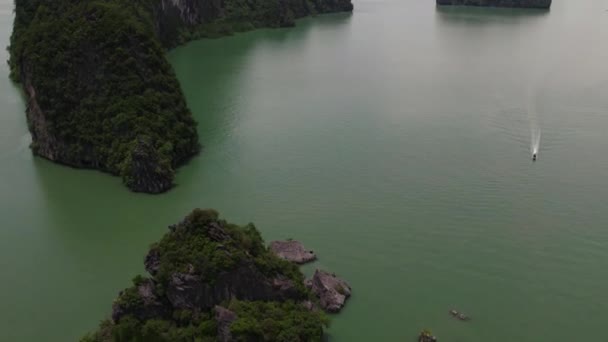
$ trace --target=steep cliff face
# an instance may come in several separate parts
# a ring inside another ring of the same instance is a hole
[[[317,341],[322,337],[325,320],[321,312],[309,310],[303,303],[310,298],[310,293],[303,284],[303,276],[295,265],[277,257],[265,247],[260,235],[253,225],[241,227],[220,220],[216,211],[196,209],[178,224],[170,227],[170,232],[165,235],[160,242],[152,246],[145,260],[145,266],[151,277],[135,277],[133,286],[122,291],[113,304],[112,320],[101,327],[99,332],[86,338],[85,341],[128,341],[137,340],[148,341],[145,335],[156,328],[154,341],[191,341],[199,339],[213,341],[216,337],[228,342],[234,334],[236,340],[267,341]],[[127,335],[132,338],[114,338]]]
[[[164,57],[164,49],[196,38],[222,35],[258,27],[293,26],[294,19],[311,14],[353,10],[350,0],[93,0],[15,0],[15,19],[10,49],[11,77],[22,84],[28,98],[27,117],[33,140],[32,149],[35,154],[55,162],[79,168],[91,168],[122,176],[125,185],[135,192],[160,193],[172,188],[175,170],[200,151],[196,126],[171,67]]]
[[[170,47],[189,40],[207,36],[219,36],[245,30],[262,27],[282,27],[295,25],[295,19],[315,14],[353,11],[353,6],[351,0],[159,0],[150,7],[155,19],[155,28],[158,36],[165,46]]]
[[[124,316],[130,315],[142,320],[152,317],[167,318],[165,314],[178,310],[186,310],[198,312],[208,311],[220,303],[234,299],[252,301],[280,301],[305,299],[307,295],[302,276],[294,266],[288,262],[280,259],[264,247],[260,235],[252,225],[241,227],[236,226],[219,219],[217,212],[206,210],[195,210],[180,223],[171,227],[171,231],[157,244],[152,247],[145,259],[145,266],[152,278],[141,280],[133,288],[123,291],[114,305],[112,318],[116,323]]]
[[[552,0],[436,0],[438,5],[453,5],[476,6],[501,7],[531,8],[548,8],[551,6]]]

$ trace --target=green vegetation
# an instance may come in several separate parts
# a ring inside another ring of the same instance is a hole
[[[230,325],[231,336],[236,341],[320,341],[324,328],[330,323],[322,311],[309,310],[301,301],[311,298],[311,294],[303,285],[303,275],[295,265],[277,257],[266,247],[260,234],[253,224],[238,226],[220,219],[217,211],[196,209],[178,224],[170,227],[170,231],[160,241],[152,246],[146,259],[146,266],[152,277],[135,276],[133,286],[122,291],[114,303],[112,320],[103,321],[97,331],[84,337],[82,342],[137,341],[216,341],[218,327],[213,306],[220,305],[234,313],[237,317]],[[276,301],[258,300],[268,297],[268,290],[280,294],[282,290],[269,285],[275,279],[283,279],[291,282],[288,298],[282,295],[272,296]],[[243,273],[248,283],[219,283],[216,278],[222,274],[236,274]],[[187,274],[193,282],[174,284],[173,276],[177,274]],[[252,300],[247,301],[239,295],[246,296]],[[253,271],[242,271],[244,267]]]
[[[234,300],[228,305],[228,309],[237,314],[237,319],[231,324],[230,329],[234,341],[310,342],[321,341],[323,334],[323,327],[328,326],[329,320],[323,312],[311,312],[298,303],[290,302],[249,302]],[[145,321],[138,320],[132,316],[127,316],[121,319],[119,323],[115,324],[108,320],[102,322],[98,331],[82,338],[80,342],[168,342],[217,341],[217,323],[210,313],[204,313],[196,316],[183,319],[176,318],[171,320],[153,319]]]
[[[251,224],[241,227],[219,219],[219,214],[213,210],[206,210],[196,209],[179,224],[172,227],[172,232],[168,233],[157,243],[152,245],[150,253],[160,255],[160,263],[155,278],[160,284],[166,284],[171,274],[175,272],[201,274],[206,282],[213,283],[219,273],[235,269],[239,266],[252,261],[256,268],[267,276],[283,275],[292,280],[302,294],[307,292],[303,285],[303,276],[296,265],[275,256],[266,246],[258,230]]]
[[[171,185],[175,168],[197,153],[199,148],[195,122],[185,103],[179,84],[150,25],[148,15],[138,7],[123,1],[22,1],[16,1],[16,20],[10,49],[12,77],[22,83],[31,101],[35,101],[36,106],[29,105],[28,116],[34,142],[32,146],[35,153],[71,166],[100,169],[123,177],[125,184],[135,191],[160,192],[167,190]],[[139,146],[141,160],[140,164],[132,163]]]
[[[101,323],[98,331],[82,338],[80,342],[190,342],[194,341],[207,342],[216,342],[217,326],[215,320],[208,314],[199,317],[195,320],[182,324],[178,322],[169,320],[153,319],[143,322],[131,316],[127,316],[121,319],[120,323],[115,324],[109,320],[105,320]]]
[[[216,37],[260,27],[292,26],[296,18],[317,13],[352,10],[351,0],[237,0],[209,1],[195,0],[175,2],[156,0],[15,0],[15,19],[10,49],[11,79],[22,84],[29,99],[28,122],[33,139],[32,148],[34,153],[54,161],[76,167],[99,169],[122,177],[124,184],[134,191],[157,193],[168,190],[173,183],[175,169],[199,151],[196,124],[187,106],[175,75],[164,55],[164,49],[201,37]]]
[[[234,338],[238,341],[273,341],[282,342],[305,341],[320,341],[323,334],[323,327],[328,325],[329,321],[323,312],[311,312],[298,303],[288,302],[279,303],[277,302],[251,302],[235,301],[230,304],[228,308],[237,314],[238,319],[231,325],[231,331]]]

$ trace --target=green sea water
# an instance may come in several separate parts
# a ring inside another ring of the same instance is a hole
[[[431,328],[441,341],[468,342],[608,341],[608,203],[608,2],[604,0],[555,0],[551,11],[460,8],[438,9],[431,0],[355,0],[355,12],[301,20],[294,29],[262,30],[220,39],[193,42],[168,53],[198,124],[204,152],[177,173],[177,187],[165,195],[155,196],[129,193],[119,179],[94,171],[73,170],[32,156],[20,89],[8,80],[8,66],[0,66],[0,341],[74,341],[110,314],[112,300],[142,268],[147,247],[194,207],[215,208],[235,223],[255,222],[266,239],[297,238],[319,255],[319,261],[304,268],[308,274],[317,267],[335,272],[351,283],[354,294],[341,314],[331,317],[330,341],[414,341],[420,329]],[[0,45],[7,45],[12,25],[12,0],[0,0]],[[532,132],[542,132],[538,162],[531,161]],[[458,322],[447,313],[453,307],[473,317],[469,323]]]

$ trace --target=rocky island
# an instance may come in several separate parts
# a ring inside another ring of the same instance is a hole
[[[278,257],[264,245],[261,235],[253,224],[238,226],[221,219],[216,211],[196,209],[177,224],[169,227],[170,231],[157,243],[151,246],[144,263],[149,276],[136,276],[132,286],[120,292],[113,305],[111,319],[104,320],[97,331],[83,337],[82,342],[139,341],[321,341],[328,319],[319,306],[333,312],[339,310],[350,293],[350,287],[345,282],[326,272],[317,271],[309,283],[310,290],[306,287],[304,277],[295,264]]]
[[[78,168],[96,169],[122,177],[124,184],[135,192],[160,193],[172,188],[175,170],[199,152],[200,148],[196,125],[175,75],[165,56],[165,50],[190,40],[205,37],[215,37],[260,27],[294,26],[295,19],[312,14],[353,10],[351,0],[96,0],[88,1],[66,0],[15,0],[15,17],[10,48],[11,79],[21,84],[27,98],[26,116],[32,139],[31,147],[34,154],[55,162]]]
[[[500,7],[527,8],[550,8],[552,0],[436,0],[437,5],[452,5],[475,6]]]

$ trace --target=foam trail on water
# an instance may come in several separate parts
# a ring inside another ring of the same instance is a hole
[[[541,130],[539,125],[535,102],[534,97],[535,99],[534,88],[532,84],[528,89],[527,104],[527,112],[529,120],[530,125],[531,143],[531,153],[536,154],[539,152],[541,136]]]
[[[541,137],[541,133],[540,128],[539,128],[532,132],[531,146],[531,150],[532,154],[537,154],[539,150]]]

